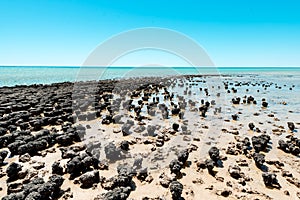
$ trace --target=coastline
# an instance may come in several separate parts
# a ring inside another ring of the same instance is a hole
[[[62,185],[57,188],[59,199],[93,199],[102,194],[98,199],[121,194],[132,199],[171,199],[172,194],[180,191],[180,185],[174,183],[179,182],[183,186],[181,195],[185,200],[202,198],[219,199],[225,198],[232,199],[297,199],[300,195],[298,191],[300,176],[300,158],[278,148],[278,140],[288,141],[292,136],[299,138],[298,130],[300,123],[299,118],[300,108],[298,79],[287,78],[287,83],[280,79],[270,80],[265,76],[248,75],[244,74],[232,75],[186,75],[158,78],[159,77],[130,78],[123,80],[105,80],[73,83],[69,82],[46,85],[39,85],[7,87],[1,87],[1,121],[0,152],[7,151],[8,155],[2,156],[4,163],[1,167],[0,196],[7,195],[8,185],[13,184],[9,190],[14,195],[26,191],[23,186],[40,177],[47,183],[49,176],[57,174],[65,179]],[[255,151],[253,137],[266,134],[271,137],[258,153],[264,155],[264,162],[259,166],[254,155]],[[81,160],[94,160],[98,164],[87,169],[78,168],[79,174],[71,170],[70,165],[78,155]],[[188,159],[178,164],[179,172],[171,173],[170,163],[180,155],[183,151],[187,151]],[[212,147],[217,147],[220,155],[213,164],[213,174],[208,169],[208,165],[205,160],[214,158],[207,153]],[[23,168],[10,177],[14,181],[6,183],[8,176],[6,169],[14,162],[19,163]],[[32,151],[20,150],[20,146],[39,141],[45,141],[44,145],[34,147]],[[262,176],[264,173],[276,175],[275,179],[270,177],[272,185],[268,185]],[[59,162],[59,168],[64,171],[60,174],[52,168],[55,161]],[[123,170],[124,174],[117,170],[121,162],[128,162]],[[135,166],[136,159],[142,157],[143,165]],[[293,131],[286,125],[292,121],[296,127]],[[108,152],[115,152],[118,158],[110,157]],[[243,141],[248,136],[250,144],[245,146]],[[249,123],[253,123],[255,128],[250,129]],[[232,103],[239,97],[240,103]],[[247,101],[251,95],[255,100]],[[238,147],[246,148],[246,153]],[[91,154],[83,153],[88,149]],[[121,176],[125,181],[120,184]],[[263,102],[267,102],[268,106],[263,106]],[[185,112],[181,118],[179,112]],[[239,116],[235,121],[233,115]],[[89,187],[83,190],[82,185]],[[10,156],[14,150],[15,156]],[[175,184],[175,189],[169,185]],[[75,179],[69,180],[72,175]],[[40,187],[45,186],[41,182]]]
[[[102,80],[116,79],[133,78],[139,78],[152,76],[155,77],[161,77],[185,75],[229,75],[256,75],[277,76],[282,74],[291,75],[300,75],[300,67],[219,67],[215,66],[209,67],[139,67],[119,67],[115,66],[109,67],[100,67],[58,66],[0,66],[0,86],[32,85],[33,84],[48,84],[66,82],[76,82],[81,81]]]

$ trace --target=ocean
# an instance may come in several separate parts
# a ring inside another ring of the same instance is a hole
[[[47,84],[63,82],[69,82],[95,80],[115,79],[141,77],[185,75],[190,74],[192,75],[197,74],[207,75],[212,74],[216,75],[221,74],[227,75],[230,74],[234,75],[243,74],[254,74],[262,76],[268,76],[268,78],[279,78],[283,76],[286,77],[292,77],[300,80],[300,67],[72,67],[50,66],[0,66],[0,86],[32,85],[33,84]]]

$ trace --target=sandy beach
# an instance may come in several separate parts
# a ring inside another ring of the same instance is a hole
[[[71,83],[67,82],[47,85],[38,85],[7,87],[0,87],[0,196],[3,200],[88,199],[120,200],[131,199],[135,200],[182,199],[188,200],[209,199],[241,199],[245,200],[264,199],[300,199],[300,138],[299,134],[300,120],[300,93],[299,76],[265,76],[254,74],[241,75],[211,75],[199,76],[195,75],[159,78],[153,77],[119,80],[108,80]]]

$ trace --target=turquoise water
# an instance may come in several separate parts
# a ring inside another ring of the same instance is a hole
[[[67,82],[107,79],[116,79],[134,77],[157,76],[183,75],[190,74],[256,74],[270,76],[300,76],[300,67],[227,67],[165,67],[161,68],[155,67],[67,67],[23,66],[21,67],[17,66],[0,66],[0,86],[30,85],[33,84],[48,84],[60,82]]]

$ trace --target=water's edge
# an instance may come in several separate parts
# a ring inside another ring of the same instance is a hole
[[[32,85],[33,84],[47,84],[65,82],[87,81],[92,80],[121,79],[119,78],[149,77],[173,76],[176,75],[207,75],[211,74],[218,75],[226,75],[230,74],[237,75],[242,74],[240,75],[254,74],[279,77],[282,76],[300,76],[300,67],[158,67],[103,67],[90,67],[68,66],[0,66],[0,86]]]

